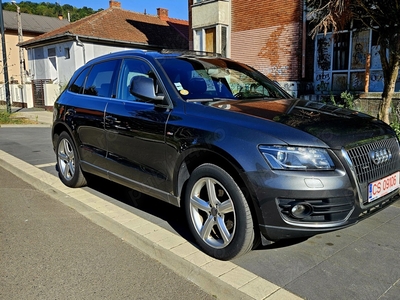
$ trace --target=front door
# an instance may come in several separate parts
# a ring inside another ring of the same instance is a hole
[[[155,195],[151,190],[159,190],[167,192],[166,183],[165,136],[165,128],[170,112],[168,109],[158,107],[152,103],[146,103],[141,101],[129,93],[130,80],[135,76],[151,76],[152,71],[149,65],[145,62],[141,60],[131,59],[127,59],[122,62],[118,87],[118,91],[116,99],[110,99],[106,109],[105,122],[109,167],[109,175],[112,180],[125,184],[127,184],[140,191]]]

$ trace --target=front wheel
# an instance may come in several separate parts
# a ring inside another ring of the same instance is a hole
[[[246,200],[241,190],[232,177],[225,171],[216,165],[210,164],[203,164],[194,170],[188,182],[185,197],[185,211],[189,227],[196,241],[205,253],[218,259],[224,260],[228,260],[241,255],[252,249],[254,238],[254,230],[253,222],[250,210]]]
[[[86,185],[86,180],[80,167],[79,162],[79,158],[74,144],[70,136],[66,132],[62,132],[59,137],[57,144],[56,151],[58,170],[59,176],[62,182],[66,185],[70,187],[80,187]]]

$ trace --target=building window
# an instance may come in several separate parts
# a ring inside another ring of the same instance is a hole
[[[213,53],[216,52],[216,28],[214,27],[215,28],[211,28],[205,29],[205,39],[206,41],[205,46],[205,51]]]
[[[50,48],[46,49],[48,50],[48,57],[52,57],[56,56],[56,48]]]
[[[367,68],[368,56],[371,55],[370,64],[370,73],[368,85],[368,92],[381,92],[383,89],[383,74],[377,42],[377,34],[368,29],[363,31],[348,31],[340,33],[334,36],[330,33],[326,35],[320,33],[316,39],[316,43],[314,75],[314,89],[316,94],[339,94],[344,91],[364,92],[366,84],[366,77],[365,73]],[[400,91],[400,76],[396,84],[395,91]]]
[[[338,35],[338,36],[334,38],[333,49],[333,65],[332,69],[335,70],[344,70],[348,69],[349,55],[349,33],[343,33]]]
[[[194,30],[194,50],[222,54],[223,56],[227,56],[228,50],[228,27],[219,25],[218,26],[205,28]]]
[[[64,51],[65,59],[70,59],[70,49],[68,48],[64,48]]]
[[[227,37],[228,32],[227,34],[228,28],[226,26],[222,26],[221,29],[221,53],[225,58],[228,55],[227,50],[227,44],[228,46]]]

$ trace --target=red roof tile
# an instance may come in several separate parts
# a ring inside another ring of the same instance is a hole
[[[112,7],[50,32],[41,35],[24,43],[20,44],[25,47],[39,42],[43,40],[47,41],[63,35],[76,35],[80,37],[99,39],[112,40],[118,42],[122,42],[135,43],[165,48],[175,48],[188,49],[188,43],[189,26],[187,21],[170,18],[168,21],[162,21],[159,17],[130,11],[119,8]]]

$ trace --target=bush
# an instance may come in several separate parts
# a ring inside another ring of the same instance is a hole
[[[394,130],[398,138],[400,139],[400,123],[395,122],[397,123],[392,123],[390,124],[391,126]]]

